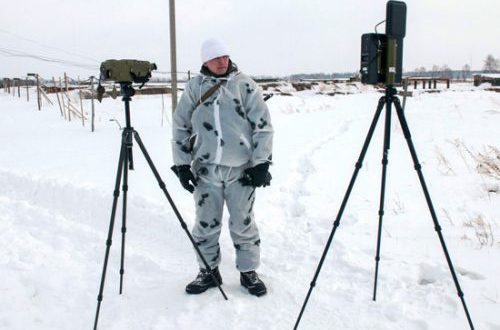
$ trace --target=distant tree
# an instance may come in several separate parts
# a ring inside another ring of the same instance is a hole
[[[462,73],[461,71],[462,79],[465,80],[469,78],[470,78],[470,74],[471,68],[469,64],[465,64],[462,68]]]
[[[500,69],[500,62],[499,60],[494,58],[493,55],[489,54],[484,61],[483,71],[489,72],[496,71]]]
[[[439,76],[440,74],[440,67],[437,65],[433,65],[432,68],[432,77]]]
[[[453,73],[451,69],[448,65],[444,64],[440,69],[440,71],[441,77],[442,77],[450,79],[453,78]]]
[[[426,68],[422,66],[421,67],[417,67],[414,71],[416,76],[425,76],[426,72]]]

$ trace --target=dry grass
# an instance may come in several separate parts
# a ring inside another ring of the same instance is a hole
[[[489,193],[500,193],[500,150],[496,147],[489,145],[483,147],[483,151],[477,152],[467,147],[464,142],[458,139],[449,142],[453,144],[469,169],[474,168],[476,172],[493,180],[488,183],[484,182],[484,188]],[[470,158],[473,162],[473,167],[470,166]]]
[[[470,219],[464,222],[464,226],[468,227],[473,229],[476,238],[481,248],[488,246],[492,247],[495,243],[495,239],[493,233],[492,227],[490,223],[484,219],[482,215],[479,215],[474,218]]]
[[[488,176],[500,181],[500,150],[492,146],[488,146],[484,152],[478,154],[476,158],[477,163],[478,163],[477,167],[477,171],[481,174]]]
[[[442,211],[445,217],[452,226],[454,226],[455,225],[452,218],[450,214],[446,209],[442,209]]]
[[[393,200],[393,204],[392,211],[395,215],[402,214],[404,214],[406,211],[405,205],[402,201],[399,195],[396,195]]]
[[[450,164],[448,160],[445,157],[442,151],[436,145],[435,150],[436,155],[438,162],[438,170],[444,175],[456,175],[456,172],[452,169]]]

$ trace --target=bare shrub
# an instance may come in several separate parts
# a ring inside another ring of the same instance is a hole
[[[484,153],[478,153],[477,158],[478,165],[477,166],[477,171],[481,174],[489,176],[497,180],[500,180],[500,151],[496,148],[492,146],[488,146]]]

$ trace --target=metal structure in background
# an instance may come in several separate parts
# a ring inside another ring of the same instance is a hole
[[[177,105],[177,74],[176,51],[176,40],[175,17],[175,0],[169,0],[169,5],[170,27],[170,50],[171,72],[171,87],[172,109],[172,114],[175,110]]]

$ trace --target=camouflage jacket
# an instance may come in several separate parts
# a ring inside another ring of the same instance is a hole
[[[215,77],[203,73],[193,78],[187,83],[173,117],[172,130],[173,128],[172,148],[174,164],[178,166],[192,163],[194,161],[204,164],[215,164],[233,167],[245,165],[252,166],[262,163],[271,162],[272,152],[273,129],[268,108],[257,85],[251,78],[235,69],[223,77]],[[195,109],[195,105],[206,92],[206,91],[219,82],[222,82],[221,86],[204,102]]]

